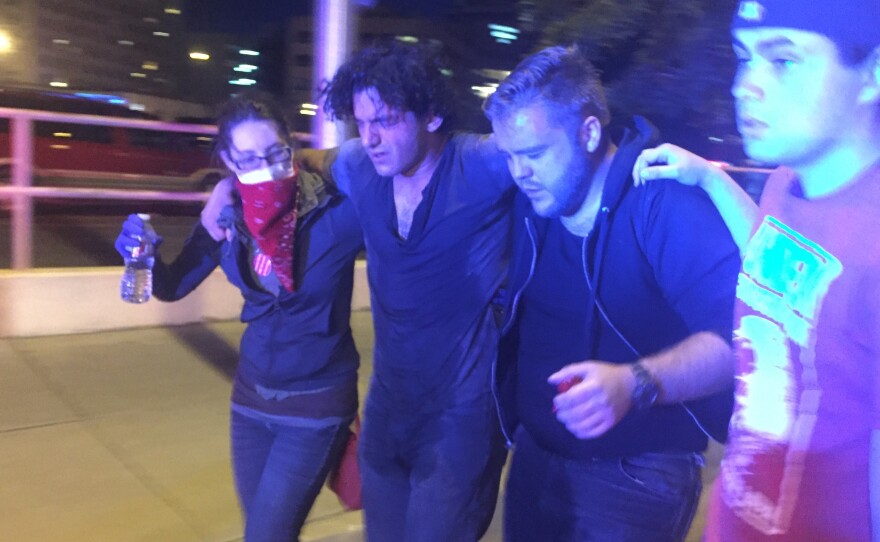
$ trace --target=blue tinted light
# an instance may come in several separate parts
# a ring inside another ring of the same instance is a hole
[[[520,33],[519,29],[509,26],[505,25],[493,24],[487,24],[488,28],[492,31],[498,31],[507,33],[518,34]]]
[[[512,41],[512,40],[516,40],[518,36],[515,34],[494,30],[490,31],[490,35],[498,39],[504,39]]]

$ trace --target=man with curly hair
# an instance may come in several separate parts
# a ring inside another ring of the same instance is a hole
[[[316,163],[326,163],[333,179],[354,204],[364,230],[375,335],[374,370],[366,403],[359,452],[367,539],[373,541],[477,541],[486,530],[493,516],[505,451],[489,382],[500,336],[492,301],[506,276],[505,259],[509,241],[510,213],[515,186],[492,137],[452,132],[453,97],[437,55],[424,46],[392,42],[363,49],[339,69],[324,90],[325,109],[334,119],[354,121],[361,136],[324,155],[311,156]],[[206,228],[217,230],[210,219],[204,218]]]
[[[375,541],[412,540],[475,541],[486,530],[494,509],[504,452],[490,388],[491,365],[496,356],[499,335],[491,302],[505,275],[503,260],[508,241],[510,203],[515,189],[502,157],[489,137],[453,133],[451,93],[437,57],[426,48],[395,42],[365,49],[340,68],[324,91],[326,111],[335,118],[355,121],[361,138],[343,143],[331,168],[333,178],[356,205],[367,244],[368,272],[376,337],[373,376],[366,404],[360,452],[367,538]]]

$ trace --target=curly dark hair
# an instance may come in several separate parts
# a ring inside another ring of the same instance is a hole
[[[321,96],[324,100],[323,110],[332,118],[347,121],[353,118],[354,94],[374,87],[382,101],[390,107],[411,112],[420,117],[431,114],[443,118],[442,129],[449,130],[453,123],[453,94],[448,76],[444,74],[443,64],[439,53],[425,45],[404,43],[397,40],[390,40],[362,49],[350,60],[339,68],[331,81],[327,82],[321,90]]]
[[[270,94],[255,90],[248,90],[233,97],[219,107],[217,115],[217,122],[218,132],[214,145],[215,160],[221,151],[228,151],[231,143],[230,134],[237,125],[246,120],[267,120],[276,123],[280,134],[289,146],[294,147],[294,141],[291,135],[294,127],[290,118],[279,104]]]

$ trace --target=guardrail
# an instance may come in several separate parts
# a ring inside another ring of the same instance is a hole
[[[0,187],[0,200],[9,200],[11,215],[11,268],[17,270],[31,268],[33,259],[33,226],[34,200],[41,198],[174,201],[202,201],[207,198],[207,194],[191,192],[171,192],[138,190],[35,187],[33,182],[35,170],[33,160],[34,143],[33,123],[37,121],[50,121],[173,132],[197,133],[212,135],[216,134],[216,127],[211,125],[201,125],[134,119],[6,108],[0,108],[0,117],[10,118],[11,149],[10,187]]]
[[[0,204],[8,200],[11,214],[11,268],[15,270],[30,269],[33,262],[33,236],[34,200],[43,198],[68,199],[188,202],[204,202],[209,195],[202,192],[188,192],[127,189],[41,187],[34,186],[35,167],[33,161],[34,142],[33,123],[39,121],[57,121],[70,123],[175,132],[215,135],[217,131],[215,126],[110,117],[103,116],[5,108],[0,107],[0,117],[10,118],[11,149],[10,186],[0,186]],[[763,179],[770,170],[730,166],[725,164],[723,168],[734,176],[752,197],[757,199],[763,184]],[[295,133],[295,137],[301,141],[311,141],[313,136],[306,133]],[[107,174],[123,178],[132,174]]]
[[[0,107],[0,117],[10,119],[10,144],[11,148],[10,187],[0,187],[0,202],[9,201],[11,214],[11,268],[18,270],[31,268],[33,260],[33,228],[34,200],[39,198],[192,202],[206,201],[207,194],[200,192],[161,191],[128,189],[34,187],[35,168],[33,161],[34,140],[33,133],[33,123],[39,121],[52,121],[103,126],[213,135],[218,132],[215,126],[66,113]],[[309,133],[297,132],[292,134],[296,140],[309,142],[315,138]],[[116,175],[121,179],[132,176],[124,173]],[[139,175],[142,180],[151,176]]]

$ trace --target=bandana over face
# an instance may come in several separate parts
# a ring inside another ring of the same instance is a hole
[[[238,175],[236,186],[241,196],[244,220],[259,249],[254,259],[253,266],[258,275],[265,276],[273,269],[283,288],[291,292],[295,291],[293,272],[294,243],[297,217],[298,183],[296,170],[291,163],[280,163]]]

